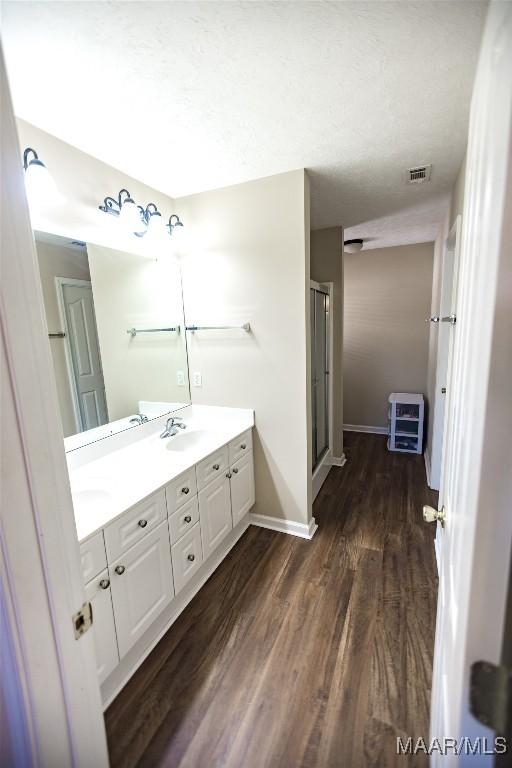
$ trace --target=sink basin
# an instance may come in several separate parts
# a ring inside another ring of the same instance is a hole
[[[211,432],[204,430],[196,430],[188,432],[184,431],[174,436],[169,438],[165,448],[170,451],[184,451],[197,446],[202,443],[206,442],[212,436]]]

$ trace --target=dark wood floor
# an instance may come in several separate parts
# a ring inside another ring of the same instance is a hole
[[[432,528],[422,522],[421,505],[435,502],[435,495],[426,488],[423,457],[388,453],[382,436],[346,433],[347,466],[332,469],[313,508],[320,527],[311,542],[251,526],[227,558],[152,653],[105,714],[112,766],[212,768],[219,766],[239,768],[339,768],[427,765],[424,756],[411,759],[396,755],[396,736],[427,737],[437,587]]]

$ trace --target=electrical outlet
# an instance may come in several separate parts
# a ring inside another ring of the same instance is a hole
[[[194,372],[192,375],[192,385],[195,387],[201,387],[202,385],[202,377],[200,372]]]
[[[184,371],[178,370],[176,375],[177,381],[177,385],[180,386],[185,386],[185,376]]]

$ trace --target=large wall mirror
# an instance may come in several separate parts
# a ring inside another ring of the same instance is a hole
[[[68,449],[108,436],[189,404],[190,398],[180,267],[178,261],[170,254],[155,259],[41,232],[34,232],[44,303],[64,434]]]

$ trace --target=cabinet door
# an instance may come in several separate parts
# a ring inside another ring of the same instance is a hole
[[[106,569],[86,585],[86,598],[92,604],[93,620],[92,626],[96,656],[97,672],[100,684],[107,678],[119,662],[119,655],[116,636],[108,570]]]
[[[233,525],[236,525],[249,511],[255,503],[255,491],[254,478],[253,455],[252,451],[233,465],[230,470],[231,478],[231,496]]]
[[[112,580],[111,588],[120,657],[122,658],[170,602],[174,595],[169,534],[167,520],[124,554],[110,569]]]
[[[230,486],[228,478],[224,476],[210,484],[199,493],[199,502],[201,533],[204,559],[206,560],[222,541],[233,527],[231,511]]]

